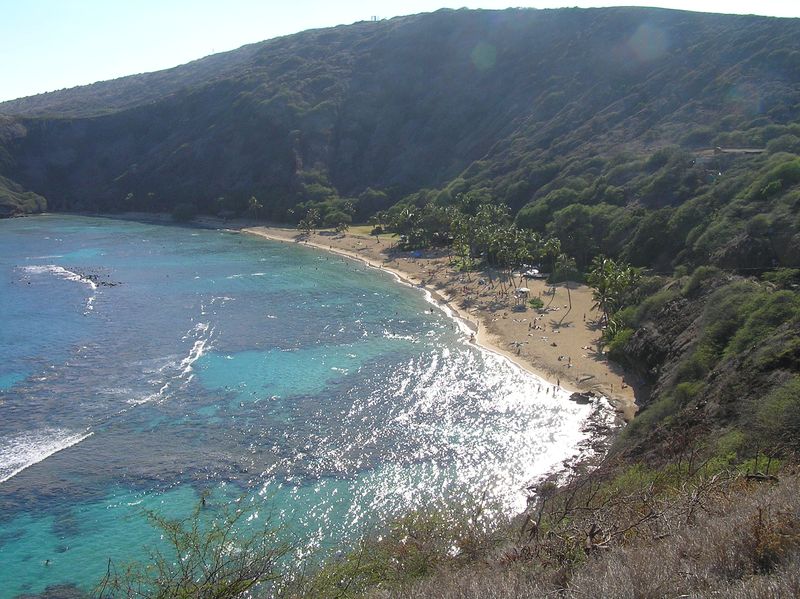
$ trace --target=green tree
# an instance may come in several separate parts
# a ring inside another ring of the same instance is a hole
[[[303,231],[308,236],[319,224],[320,217],[319,212],[316,208],[309,208],[305,217],[298,222],[297,228]]]
[[[552,266],[551,273],[554,273],[556,269],[556,259],[562,254],[561,243],[559,239],[554,237],[551,237],[546,240],[542,246],[541,250],[543,253],[543,257],[550,257]]]
[[[358,200],[359,211],[361,215],[364,215],[383,210],[388,206],[390,202],[389,198],[385,192],[368,187],[358,196]]]
[[[473,256],[475,241],[475,232],[471,218],[458,210],[453,210],[451,218],[451,230],[453,237],[453,251],[458,256],[461,268],[468,271],[473,268]]]
[[[387,212],[382,210],[377,212],[372,216],[368,219],[368,224],[373,227],[371,234],[376,236],[376,238],[385,231],[389,218]]]
[[[391,216],[391,228],[400,235],[398,243],[401,248],[409,250],[427,246],[425,232],[421,225],[422,223],[423,214],[421,209],[412,205],[406,205],[395,211]]]
[[[587,281],[593,289],[593,297],[596,307],[602,310],[605,322],[608,323],[611,314],[624,307],[627,293],[634,288],[640,277],[639,271],[628,264],[623,262],[617,262],[610,258],[600,255],[593,260],[591,269],[587,276]]]
[[[550,232],[561,241],[563,251],[576,258],[579,266],[584,267],[587,263],[589,255],[594,248],[594,231],[592,221],[593,212],[590,207],[579,204],[573,204],[553,214],[553,220],[549,228]]]
[[[335,228],[343,224],[349,225],[352,221],[351,215],[346,212],[339,210],[333,210],[326,213],[322,223],[324,228]]]
[[[340,221],[335,227],[335,231],[336,233],[341,235],[345,233],[349,228],[349,224],[344,221]]]
[[[267,591],[275,591],[284,577],[282,566],[292,547],[280,540],[280,530],[267,525],[261,526],[253,525],[251,510],[241,508],[238,502],[234,507],[226,507],[215,517],[207,517],[203,500],[187,518],[172,520],[153,512],[147,512],[148,519],[160,532],[167,546],[151,550],[151,557],[147,564],[131,563],[118,571],[110,561],[108,573],[92,594],[99,599],[108,599],[120,597],[158,599],[190,598],[229,599],[250,596],[249,592],[257,588]]]
[[[255,218],[259,217],[262,213],[264,207],[255,196],[250,196],[247,203],[247,213],[249,217]]]

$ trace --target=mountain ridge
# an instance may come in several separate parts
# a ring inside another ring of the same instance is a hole
[[[639,8],[481,11],[451,10],[305,32],[254,44],[167,70],[0,104],[0,112],[15,123],[16,133],[0,125],[4,154],[0,152],[0,174],[45,197],[56,210],[170,210],[175,204],[190,203],[202,212],[243,212],[251,195],[259,199],[265,217],[284,221],[295,203],[332,196],[356,198],[370,188],[386,193],[382,204],[360,207],[361,218],[423,188],[441,189],[463,178],[471,189],[487,188],[492,196],[517,210],[535,198],[543,183],[529,173],[565,158],[632,151],[643,155],[670,144],[681,145],[689,127],[710,127],[709,139],[759,117],[778,124],[794,121],[800,113],[800,24],[795,20]]]

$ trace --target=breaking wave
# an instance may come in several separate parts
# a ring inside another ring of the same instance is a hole
[[[33,275],[42,274],[48,274],[53,275],[60,279],[82,283],[91,289],[93,293],[87,300],[86,307],[86,313],[93,311],[98,285],[96,281],[91,277],[74,272],[57,265],[49,264],[51,265],[37,265],[21,267],[22,272]]]
[[[37,431],[18,434],[12,437],[3,439],[0,445],[0,483],[7,481],[27,468],[44,460],[56,453],[79,443],[92,435],[92,432],[82,432],[78,433],[61,429],[46,428]]]

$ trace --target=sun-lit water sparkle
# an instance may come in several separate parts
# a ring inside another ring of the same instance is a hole
[[[362,265],[290,245],[270,243],[235,234],[89,218],[51,216],[0,222],[0,286],[7,324],[0,332],[0,519],[0,586],[10,594],[40,592],[48,585],[71,583],[87,589],[104,573],[108,557],[118,561],[145,557],[144,546],[159,541],[141,511],[154,508],[169,515],[186,514],[207,489],[216,504],[243,496],[256,507],[253,522],[271,518],[282,522],[310,549],[346,541],[407,510],[483,497],[501,510],[524,508],[527,484],[571,456],[585,436],[580,427],[592,408],[565,401],[565,393],[468,342],[468,334],[442,311],[431,312],[426,296]]]

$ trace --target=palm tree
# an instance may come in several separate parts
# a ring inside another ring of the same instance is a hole
[[[610,312],[613,305],[616,292],[614,284],[616,265],[612,260],[602,255],[598,255],[593,260],[591,269],[587,277],[587,281],[593,289],[593,293],[594,307],[600,309],[603,313],[604,322],[608,322]]]
[[[472,258],[476,237],[476,233],[473,218],[456,210],[451,213],[451,224],[450,226],[453,237],[453,248],[456,254],[461,260],[462,268],[468,271],[472,269]]]
[[[255,196],[251,196],[248,200],[247,214],[251,217],[255,218],[259,216],[263,210],[263,206]]]
[[[556,262],[557,258],[562,252],[561,243],[559,239],[554,237],[551,237],[546,240],[542,246],[542,250],[545,256],[551,256],[552,264],[552,268],[551,273],[555,273],[556,269]]]
[[[596,308],[600,308],[603,312],[604,321],[608,323],[611,314],[624,307],[625,296],[628,292],[638,281],[640,277],[639,271],[626,263],[617,263],[612,259],[600,255],[595,257],[592,263],[592,268],[588,274],[587,281],[593,288],[593,298]]]
[[[556,261],[559,272],[572,273],[576,272],[576,263],[574,259],[563,252]],[[569,284],[569,280],[565,280],[565,284],[568,296],[568,309],[562,316],[559,322],[559,327],[566,317],[572,311],[571,292]]]
[[[315,208],[310,208],[307,212],[306,216],[298,222],[297,228],[303,231],[306,235],[310,235],[311,231],[318,226],[320,218],[319,211]]]

